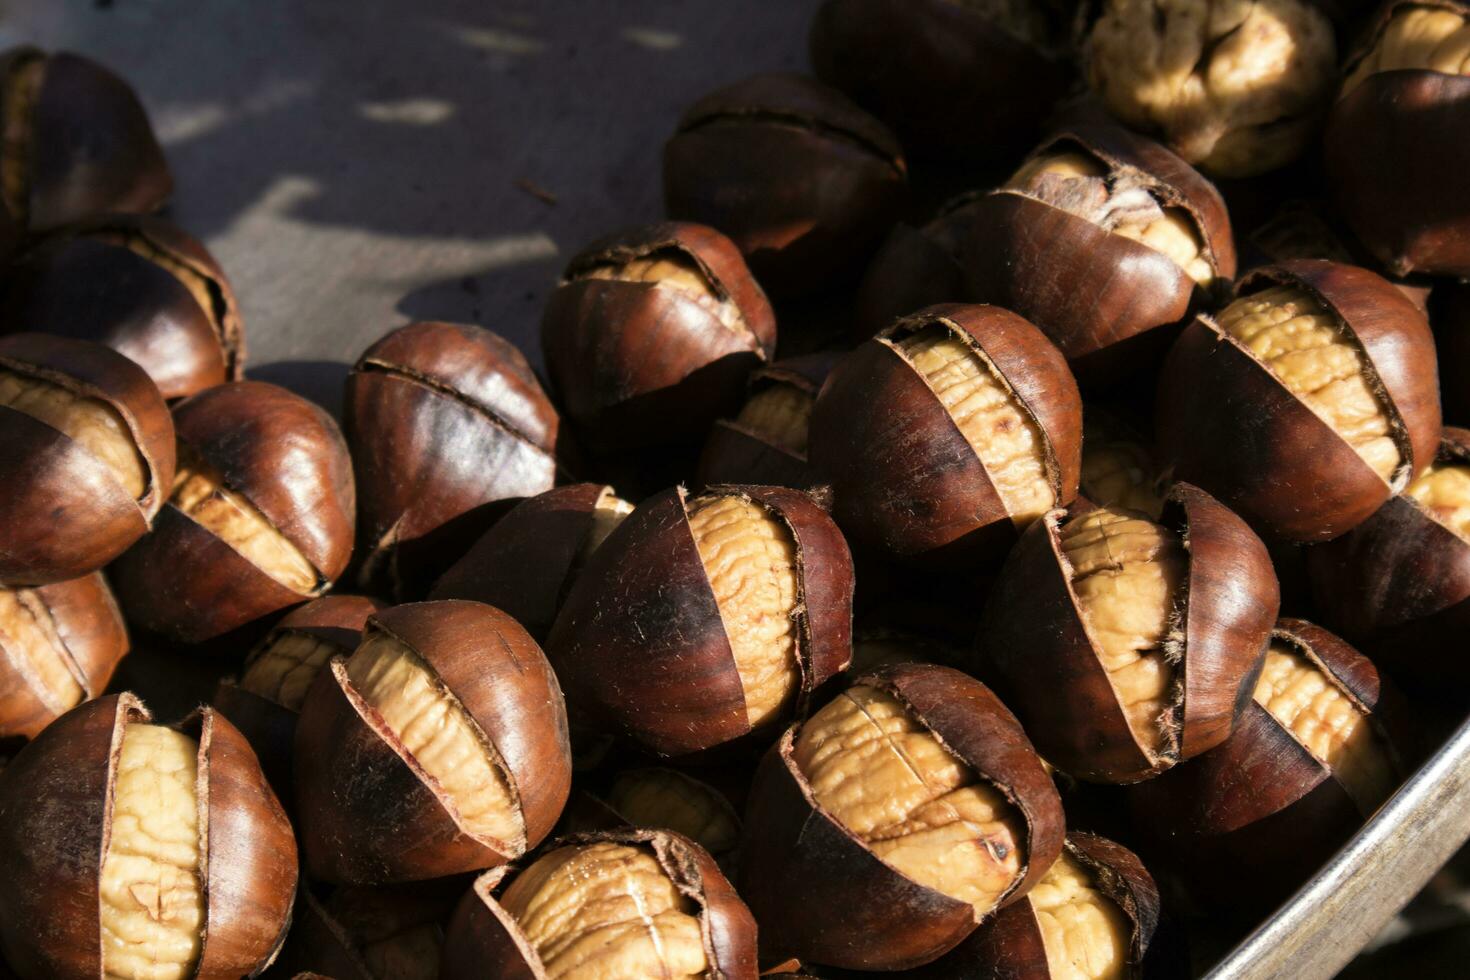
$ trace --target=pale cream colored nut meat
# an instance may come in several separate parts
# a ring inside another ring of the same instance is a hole
[[[988,359],[945,324],[937,322],[902,339],[894,347],[935,394],[981,462],[1014,524],[1022,529],[1053,507],[1056,499],[1045,459],[1044,440],[1036,423]]]
[[[1131,126],[1158,134],[1187,161],[1220,176],[1243,177],[1267,172],[1295,159],[1312,138],[1337,82],[1336,46],[1332,24],[1311,0],[1107,0],[1084,45],[1089,82],[1112,112]]]
[[[810,418],[815,399],[814,394],[791,384],[775,383],[755,393],[744,405],[734,421],[737,426],[762,438],[768,442],[804,458],[807,451]]]
[[[1130,975],[1129,962],[1132,926],[1122,909],[1101,891],[1093,873],[1064,851],[1028,896],[1042,939],[1049,970],[1049,980],[1122,980]]]
[[[713,315],[723,326],[737,333],[748,334],[749,329],[737,304],[716,290],[699,264],[681,250],[669,249],[625,262],[596,265],[580,273],[576,278],[641,283],[674,290],[693,301]]]
[[[201,951],[205,921],[197,785],[197,741],[164,727],[134,722],[124,727],[110,810],[111,824],[99,879],[103,974],[124,980],[181,980],[191,976]]]
[[[753,728],[777,720],[796,695],[800,683],[796,613],[798,598],[795,540],[785,524],[764,507],[743,496],[711,494],[692,499],[687,505],[689,526],[714,595],[733,654],[745,700],[748,724]]]
[[[4,649],[12,667],[26,679],[28,689],[44,703],[52,713],[58,716],[81,701],[85,693],[74,673],[75,668],[46,605],[35,591],[0,589],[0,648]]]
[[[1410,483],[1404,492],[1435,520],[1470,544],[1470,465],[1443,463],[1436,463]]]
[[[1059,531],[1060,543],[1085,627],[1136,740],[1154,756],[1167,749],[1178,724],[1170,701],[1178,657],[1177,619],[1186,565],[1184,546],[1173,532],[1141,515],[1113,508],[1101,508],[1070,519]]]
[[[609,806],[635,827],[670,829],[693,840],[712,854],[719,855],[733,850],[738,843],[740,829],[738,820],[730,804],[712,787],[675,770],[660,768],[647,768],[622,772],[614,782],[606,798]]]
[[[1156,520],[1162,512],[1164,500],[1154,461],[1146,449],[1141,445],[1123,440],[1108,440],[1103,433],[1085,427],[1083,444],[1079,490],[1084,497],[1101,506],[1112,506],[1141,513]]]
[[[950,752],[893,695],[859,684],[833,700],[803,724],[794,745],[793,760],[808,782],[817,803],[832,818],[863,841],[876,856],[906,877],[974,907],[978,919],[988,914],[1015,883],[1024,865],[1024,819],[1001,792]]]
[[[1239,298],[1218,315],[1218,325],[1346,441],[1374,472],[1391,483],[1402,461],[1393,437],[1387,407],[1372,385],[1367,357],[1349,331],[1312,295],[1296,286],[1277,286]]]
[[[146,467],[134,437],[120,414],[106,402],[72,392],[61,386],[36,378],[0,369],[0,405],[23,413],[64,434],[105,464],[125,491],[135,499],[140,499],[148,492]]]
[[[615,494],[610,487],[605,487],[595,502],[592,514],[592,525],[582,545],[578,558],[578,565],[585,564],[586,560],[591,556],[634,509],[634,505]]]
[[[28,221],[32,147],[34,136],[34,113],[45,71],[45,60],[38,52],[18,57],[5,81],[5,103],[3,111],[3,129],[0,133],[0,200],[17,224],[24,226]]]
[[[1396,12],[1367,54],[1360,60],[1344,83],[1341,94],[1345,96],[1371,75],[1380,72],[1405,69],[1421,69],[1456,75],[1470,75],[1470,20],[1454,11],[1438,7],[1404,6]]]
[[[601,842],[555,849],[522,872],[505,891],[499,903],[516,922],[543,963],[548,980],[618,980],[639,977],[679,980],[705,977],[708,966],[696,902],[680,893],[648,848]]]
[[[441,791],[444,803],[462,829],[476,836],[493,839],[519,851],[525,843],[526,827],[514,785],[492,742],[430,667],[415,651],[388,633],[371,633],[347,661],[346,677],[361,698],[373,709],[401,746]]]
[[[341,652],[341,648],[306,633],[291,631],[284,631],[276,635],[251,658],[240,680],[241,688],[294,711],[299,711],[307,692],[318,673],[334,655]]]

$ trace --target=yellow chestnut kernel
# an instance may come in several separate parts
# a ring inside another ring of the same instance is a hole
[[[48,608],[35,591],[0,589],[0,647],[4,648],[13,668],[26,677],[28,689],[58,715],[81,702],[85,693],[73,673],[70,660]]]
[[[1435,520],[1465,541],[1470,543],[1470,465],[1458,463],[1435,463],[1410,483],[1404,493],[1417,503]]]
[[[736,425],[791,453],[806,458],[810,418],[815,399],[811,393],[791,384],[775,383],[755,393],[744,405],[735,420]]]
[[[657,768],[626,771],[618,776],[608,794],[608,805],[634,826],[670,829],[690,838],[716,856],[733,850],[738,843],[740,828],[730,805],[711,787],[673,770]]]
[[[66,435],[106,465],[123,489],[135,500],[143,498],[148,491],[148,478],[145,464],[134,438],[122,416],[106,402],[69,391],[60,385],[0,368],[0,405],[23,413]]]
[[[1120,980],[1129,975],[1128,965],[1132,927],[1127,917],[1114,901],[1100,891],[1094,875],[1065,851],[1028,895],[1041,934],[1051,980]]]
[[[293,711],[299,711],[307,692],[318,673],[335,654],[342,652],[341,648],[306,633],[284,630],[275,636],[251,658],[240,680],[240,688],[277,703]]]

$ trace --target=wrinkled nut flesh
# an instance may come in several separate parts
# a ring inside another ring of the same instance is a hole
[[[105,977],[129,980],[181,980],[192,975],[202,947],[205,908],[202,881],[197,787],[197,741],[170,729],[143,723],[128,723],[124,729],[111,805],[111,829],[99,879],[103,970]]]
[[[810,418],[815,399],[813,394],[794,385],[777,383],[755,393],[744,405],[734,421],[737,426],[761,438],[767,442],[804,458],[807,452]]]
[[[1201,236],[1190,213],[1179,207],[1167,207],[1152,194],[1147,182],[1125,172],[1112,173],[1100,159],[1081,152],[1063,152],[1031,158],[1012,177],[1005,186],[1082,218],[1104,230],[1135,241],[1166,256],[1199,285],[1208,285],[1215,280],[1215,272],[1204,252]]]
[[[1336,82],[1336,48],[1332,23],[1310,0],[1109,0],[1087,41],[1089,81],[1111,111],[1133,127],[1162,131],[1165,140],[1187,161],[1226,176],[1247,176],[1272,170],[1296,157],[1311,137],[1316,119]]]
[[[1171,531],[1138,515],[1111,508],[1101,508],[1070,519],[1059,531],[1060,542],[1085,627],[1136,740],[1153,756],[1169,749],[1178,724],[1170,701],[1180,649],[1178,604],[1187,564],[1183,545]]]
[[[499,903],[517,923],[542,962],[549,980],[615,980],[626,977],[657,977],[663,980],[703,977],[708,967],[696,902],[680,893],[648,848],[603,842],[555,849],[522,872],[505,891]]]
[[[1408,485],[1404,494],[1417,503],[1434,520],[1451,531],[1463,540],[1470,544],[1470,465],[1436,463]]]
[[[991,23],[1002,27],[1017,37],[1035,46],[1045,48],[1050,36],[1043,5],[1033,0],[946,0],[956,5],[973,11]]]
[[[526,829],[517,794],[493,744],[425,661],[414,650],[388,634],[376,633],[369,635],[347,662],[346,673],[351,685],[438,789],[458,825],[469,833],[519,847],[525,842]]]
[[[1253,697],[1307,752],[1333,772],[1363,814],[1371,813],[1391,793],[1397,782],[1384,747],[1374,732],[1363,709],[1308,659],[1283,643],[1272,641]]]
[[[575,278],[651,284],[656,287],[675,290],[710,313],[725,327],[733,332],[744,335],[751,333],[738,307],[730,298],[721,297],[699,264],[682,250],[670,248],[624,262],[599,264],[580,272]]]
[[[146,465],[129,428],[119,413],[105,402],[69,391],[60,385],[0,369],[0,405],[23,413],[66,435],[104,463],[127,493],[136,500],[144,497],[148,490]]]
[[[49,610],[34,591],[0,589],[0,644],[9,656],[11,666],[26,676],[28,689],[44,701],[48,709],[58,716],[82,701],[85,693],[73,673],[72,665]]]
[[[607,799],[608,805],[635,827],[661,828],[675,831],[693,840],[716,856],[733,850],[738,843],[740,828],[730,807],[713,788],[673,770],[658,768],[629,770],[619,775],[609,791]]]
[[[37,52],[17,59],[5,81],[4,129],[0,136],[0,200],[19,225],[26,225],[29,215],[29,196],[31,181],[31,150],[34,137],[34,113],[45,71],[45,58]]]
[[[309,594],[317,589],[321,579],[319,573],[302,552],[288,539],[243,495],[226,486],[218,473],[184,444],[179,442],[177,468],[170,503],[185,515],[220,539],[275,581],[299,594]]]
[[[584,564],[591,556],[634,509],[634,505],[618,496],[609,488],[604,488],[595,503],[592,514],[592,524],[582,544],[578,557],[578,565]]]
[[[316,676],[331,658],[342,650],[337,646],[302,632],[286,631],[279,634],[251,658],[240,680],[241,688],[293,711],[299,711],[307,692]]]
[[[1128,975],[1132,927],[1122,909],[1098,889],[1097,881],[1090,871],[1064,851],[1046,874],[1028,895],[1042,938],[1051,980],[1121,980]]]
[[[1164,500],[1156,466],[1148,450],[1139,444],[1123,440],[1109,440],[1103,433],[1085,427],[1079,484],[1080,494],[1097,505],[1136,511],[1156,520],[1163,511]]]
[[[989,914],[1015,883],[1023,868],[1024,820],[1002,794],[951,753],[890,694],[859,684],[833,700],[803,725],[794,745],[794,762],[810,784],[815,800],[829,816],[862,840],[875,855],[908,878],[974,907],[978,919]]]
[[[1044,441],[1037,426],[988,359],[967,344],[947,324],[932,324],[893,344],[896,351],[919,374],[949,414],[983,465],[1015,526],[1023,529],[1054,505],[1055,497],[1044,457]]]
[[[1370,385],[1367,358],[1351,334],[1313,296],[1298,287],[1276,286],[1235,300],[1218,317],[1218,325],[1343,438],[1375,473],[1391,482],[1402,459],[1391,433],[1391,424],[1386,406]]]
[[[1373,47],[1359,62],[1342,87],[1341,93],[1344,97],[1370,75],[1380,72],[1405,69],[1420,69],[1455,75],[1470,75],[1470,20],[1454,11],[1441,8],[1407,6],[1399,9],[1386,26]]]
[[[789,529],[765,508],[742,496],[706,495],[688,503],[688,523],[728,636],[746,703],[747,720],[752,728],[777,719],[794,697],[801,681],[797,657],[797,625],[794,617],[798,596],[795,542]]]
[[[157,247],[145,235],[111,231],[95,235],[96,240],[118,246],[124,247],[170,273],[193,297],[204,312],[218,325],[224,314],[224,300],[214,281],[170,252]]]

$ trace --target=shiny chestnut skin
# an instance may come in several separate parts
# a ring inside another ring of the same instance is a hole
[[[909,878],[875,856],[871,849],[816,802],[811,787],[792,755],[802,722],[791,726],[760,762],[747,806],[738,886],[759,922],[762,959],[773,962],[790,957],[856,970],[904,970],[930,963],[963,941],[978,925],[974,907]],[[1063,813],[1055,787],[1015,717],[983,684],[956,670],[926,663],[890,666],[855,679],[852,684],[875,687],[897,698],[945,748],[999,790],[1025,821],[1026,847],[1022,872],[999,899],[999,909],[1024,897],[1060,854],[1065,834]],[[853,894],[865,895],[867,901],[851,902]]]
[[[522,841],[498,841],[463,829],[449,809],[438,783],[431,779],[348,679],[345,658],[335,658],[317,675],[301,709],[294,741],[294,781],[299,833],[307,871],[317,880],[342,884],[379,885],[420,880],[492,867],[520,857],[550,833],[570,791],[570,746],[560,685],[536,642],[504,612],[476,602],[445,600],[396,606],[369,617],[363,635],[364,645],[376,635],[392,637],[416,653],[493,745],[525,825]]]
[[[1055,502],[1064,506],[1075,497],[1079,478],[1082,423],[1080,393],[1061,353],[1034,325],[1002,308],[984,305],[940,305],[903,318],[841,360],[826,381],[813,410],[809,454],[814,469],[833,486],[833,514],[857,550],[928,568],[966,568],[1001,557],[1019,534],[981,460],[923,378],[895,350],[894,343],[937,323],[961,333],[967,346],[983,353],[1040,432],[1047,476]]]
[[[106,849],[114,830],[112,819],[119,745],[126,725],[151,722],[149,711],[136,696],[125,692],[86,702],[64,715],[17,755],[0,777],[0,940],[12,968],[23,978],[102,976],[99,882]],[[298,877],[296,845],[289,822],[269,787],[245,738],[222,716],[206,706],[184,721],[177,729],[197,741],[200,858],[205,916],[200,926],[202,948],[190,976],[226,980],[255,974],[269,963],[285,938]]]
[[[775,485],[807,490],[822,482],[808,463],[806,442],[809,429],[809,415],[803,426],[799,445],[785,444],[737,417],[717,420],[710,429],[699,460],[695,482],[702,485],[729,484]],[[755,397],[774,388],[787,388],[793,397],[801,400],[809,413],[822,384],[840,356],[835,352],[821,352],[783,360],[753,372],[749,379],[747,404]]]
[[[775,295],[812,295],[857,270],[896,218],[906,199],[906,167],[901,147],[890,131],[833,87],[804,75],[773,73],[753,76],[703,96],[685,112],[663,152],[663,196],[669,217],[709,224],[733,238],[763,286]]]
[[[19,47],[0,54],[0,93],[4,96],[0,119],[8,134],[17,130],[25,135],[16,157],[0,160],[7,175],[16,167],[21,179],[3,195],[3,209],[15,224],[32,232],[52,229],[101,213],[151,213],[166,203],[173,190],[172,176],[142,105],[127,82],[91,59],[67,52],[45,53],[33,47]],[[17,106],[26,116],[19,119],[3,118]],[[27,99],[17,87],[34,86]]]
[[[134,499],[110,465],[64,433],[17,409],[0,406],[0,457],[8,474],[0,502],[0,582],[15,585],[47,584],[82,577],[110,562],[145,534],[153,525],[171,490],[175,466],[174,426],[165,401],[145,372],[126,357],[96,343],[36,334],[17,334],[0,338],[0,368],[30,381],[48,382],[75,396],[103,402],[120,418],[139,455],[145,482],[144,494]]]
[[[541,342],[551,386],[584,445],[599,453],[671,444],[698,438],[716,418],[737,406],[748,373],[774,357],[776,325],[773,309],[732,240],[713,228],[687,222],[666,222],[624,231],[591,244],[572,258],[546,307],[541,324]],[[668,278],[611,279],[634,263],[676,262],[705,285],[701,294]]]
[[[735,652],[711,578],[703,562],[690,523],[690,495],[676,487],[645,500],[592,556],[567,595],[548,639],[547,653],[564,687],[573,723],[590,731],[622,736],[661,756],[684,756],[735,742],[753,734]],[[725,496],[750,502],[785,529],[794,545],[797,601],[786,613],[792,623],[797,684],[793,698],[780,709],[780,717],[803,714],[813,690],[847,667],[851,654],[853,567],[847,545],[833,520],[804,492],[779,487],[713,486],[692,502]]]
[[[1314,297],[1344,326],[1362,352],[1372,391],[1385,407],[1400,463],[1389,482],[1372,470],[1345,439],[1210,318],[1202,314],[1186,327],[1172,348],[1161,371],[1156,412],[1161,453],[1174,462],[1176,475],[1209,491],[1267,535],[1298,542],[1330,540],[1362,522],[1433,458],[1441,425],[1433,340],[1423,313],[1392,284],[1368,270],[1323,260],[1299,259],[1254,269],[1239,282],[1239,297],[1278,285],[1298,287]]]
[[[230,283],[218,263],[200,242],[176,226],[158,217],[115,214],[56,232],[20,258],[5,275],[0,332],[35,330],[104,343],[143,366],[168,400],[186,397],[206,388],[243,377],[245,345],[241,318]]]
[[[402,598],[420,594],[487,525],[484,506],[507,498],[531,496],[551,488],[556,479],[560,419],[520,351],[498,335],[479,326],[421,321],[393,330],[369,347],[354,367],[346,383],[344,421],[361,500],[357,543],[358,584],[367,591]]]
[[[895,225],[869,263],[858,286],[854,300],[853,328],[848,337],[854,344],[866,341],[897,319],[933,305],[969,301],[971,297],[961,261],[961,251],[970,211],[978,201],[977,195],[967,194],[945,204],[935,218],[918,227],[901,222]]]
[[[241,381],[213,387],[179,404],[173,411],[182,471],[188,459],[258,511],[272,532],[285,539],[309,565],[313,582],[285,584],[242,553],[229,541],[180,508],[177,492],[161,511],[153,529],[115,563],[111,580],[131,623],[183,643],[199,643],[231,632],[277,611],[323,595],[345,568],[351,553],[356,497],[348,448],[336,423],[322,408],[281,387],[258,381]]]

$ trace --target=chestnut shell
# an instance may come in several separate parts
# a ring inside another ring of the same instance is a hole
[[[811,468],[805,455],[772,443],[742,426],[734,419],[720,419],[711,427],[699,461],[695,482],[700,485],[741,484],[780,486],[809,491],[820,483],[820,478]],[[750,377],[748,388],[751,395],[774,385],[787,385],[807,393],[814,399],[839,356],[836,352],[821,352],[783,360],[754,372]]]

